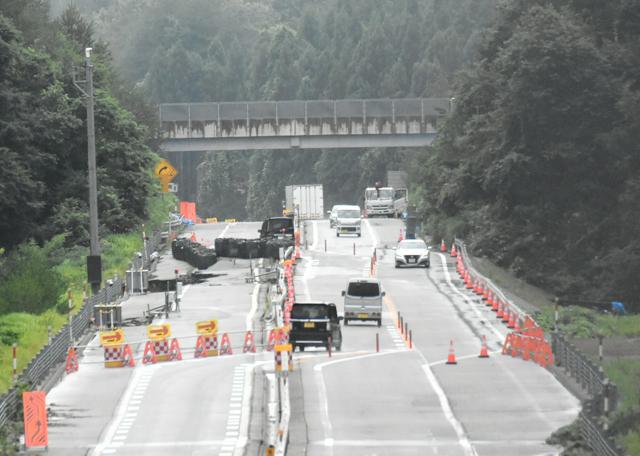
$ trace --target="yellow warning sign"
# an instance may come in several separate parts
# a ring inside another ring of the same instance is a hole
[[[161,162],[156,165],[155,169],[155,173],[161,180],[165,180],[169,182],[178,174],[177,170],[166,160],[163,159]]]
[[[212,335],[217,334],[218,322],[217,320],[208,320],[204,321],[200,321],[196,323],[196,330],[198,334],[203,335]]]
[[[278,344],[280,345],[275,345],[274,350],[277,352],[281,352],[285,351],[290,352],[292,351],[292,344]]]
[[[157,340],[163,340],[169,338],[171,334],[170,324],[166,323],[161,325],[150,325],[147,327],[147,331],[149,339],[156,341]]]
[[[104,331],[100,332],[100,343],[102,346],[109,345],[120,345],[124,343],[125,338],[124,331],[121,329],[111,331]]]

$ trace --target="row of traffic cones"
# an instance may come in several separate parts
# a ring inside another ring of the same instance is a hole
[[[449,352],[446,363],[448,365],[453,365],[457,364],[454,346],[454,340],[450,340]],[[487,345],[486,336],[482,336],[482,341],[480,353],[478,356],[480,358],[489,358],[489,355]]]
[[[458,257],[458,253],[455,242],[452,242],[451,246],[450,255],[453,259]],[[442,239],[441,242],[440,249],[441,253],[446,253],[447,249],[446,244],[444,239]]]

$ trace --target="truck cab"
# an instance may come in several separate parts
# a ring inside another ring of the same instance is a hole
[[[368,187],[365,191],[365,212],[367,217],[381,216],[386,217],[393,217],[395,213],[394,202],[394,189],[391,187]]]

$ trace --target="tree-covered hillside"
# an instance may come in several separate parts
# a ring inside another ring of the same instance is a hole
[[[640,1],[584,2],[580,1],[516,0],[503,3],[497,23],[489,29],[480,49],[478,66],[470,67],[458,80],[455,88],[457,109],[429,159],[423,163],[415,177],[424,190],[423,211],[430,231],[443,236],[459,235],[471,240],[474,250],[513,270],[530,281],[545,286],[567,300],[608,300],[620,298],[629,304],[637,303],[640,290],[636,276],[640,268],[640,179],[639,142],[640,128]]]
[[[86,110],[81,94],[71,81],[74,67],[79,69],[80,79],[84,76],[84,47],[94,47],[96,102],[95,108],[100,221],[103,232],[126,232],[139,225],[146,215],[145,205],[149,190],[152,154],[146,144],[148,133],[116,98],[119,84],[111,64],[111,57],[106,45],[95,39],[91,24],[74,9],[67,9],[53,22],[48,17],[48,2],[41,0],[0,0],[0,151],[4,173],[0,183],[0,247],[11,248],[26,240],[46,241],[56,234],[66,233],[68,246],[88,242]]]
[[[146,1],[121,0],[85,2],[86,11],[92,12],[99,34],[112,45],[115,61],[123,77],[145,89],[153,102],[359,98],[378,97],[449,96],[454,73],[472,62],[480,37],[480,30],[493,18],[496,0],[463,0],[452,2],[429,0],[285,0],[251,1],[230,0],[174,2],[169,0]],[[420,151],[378,150],[333,150],[325,151],[233,153],[211,154],[202,161],[200,154],[170,156],[182,174],[177,178],[184,198],[197,198],[202,215],[208,215],[258,218],[279,211],[285,185],[293,183],[323,183],[326,189],[325,202],[357,202],[365,186],[383,178],[387,169],[406,168],[409,157]]]
[[[357,202],[366,184],[383,179],[386,169],[409,169],[413,199],[419,203],[428,234],[438,237],[465,236],[475,251],[566,298],[595,300],[619,297],[629,302],[637,300],[638,288],[634,273],[640,268],[637,173],[639,17],[637,0],[587,2],[576,0],[350,0],[230,0],[174,2],[167,0],[95,0],[81,3],[94,20],[99,35],[113,46],[116,65],[128,84],[140,87],[154,102],[434,96],[455,96],[455,113],[440,136],[439,144],[428,150],[342,150],[295,152],[277,151],[180,155],[171,157],[180,170],[184,198],[197,199],[203,215],[257,218],[278,211],[286,183],[324,183],[327,203]]]

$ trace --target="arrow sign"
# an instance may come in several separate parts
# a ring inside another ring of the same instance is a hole
[[[166,160],[163,160],[155,166],[155,173],[161,180],[165,180],[169,182],[178,174],[176,169]]]
[[[218,321],[216,320],[208,320],[204,321],[196,322],[196,330],[197,334],[204,335],[213,335],[217,333]]]
[[[154,340],[162,340],[167,338],[171,336],[170,324],[166,323],[161,325],[150,325],[147,327],[147,331],[149,339]]]
[[[125,338],[124,331],[121,329],[113,331],[106,331],[100,332],[100,343],[102,346],[109,345],[119,345],[124,343]]]

